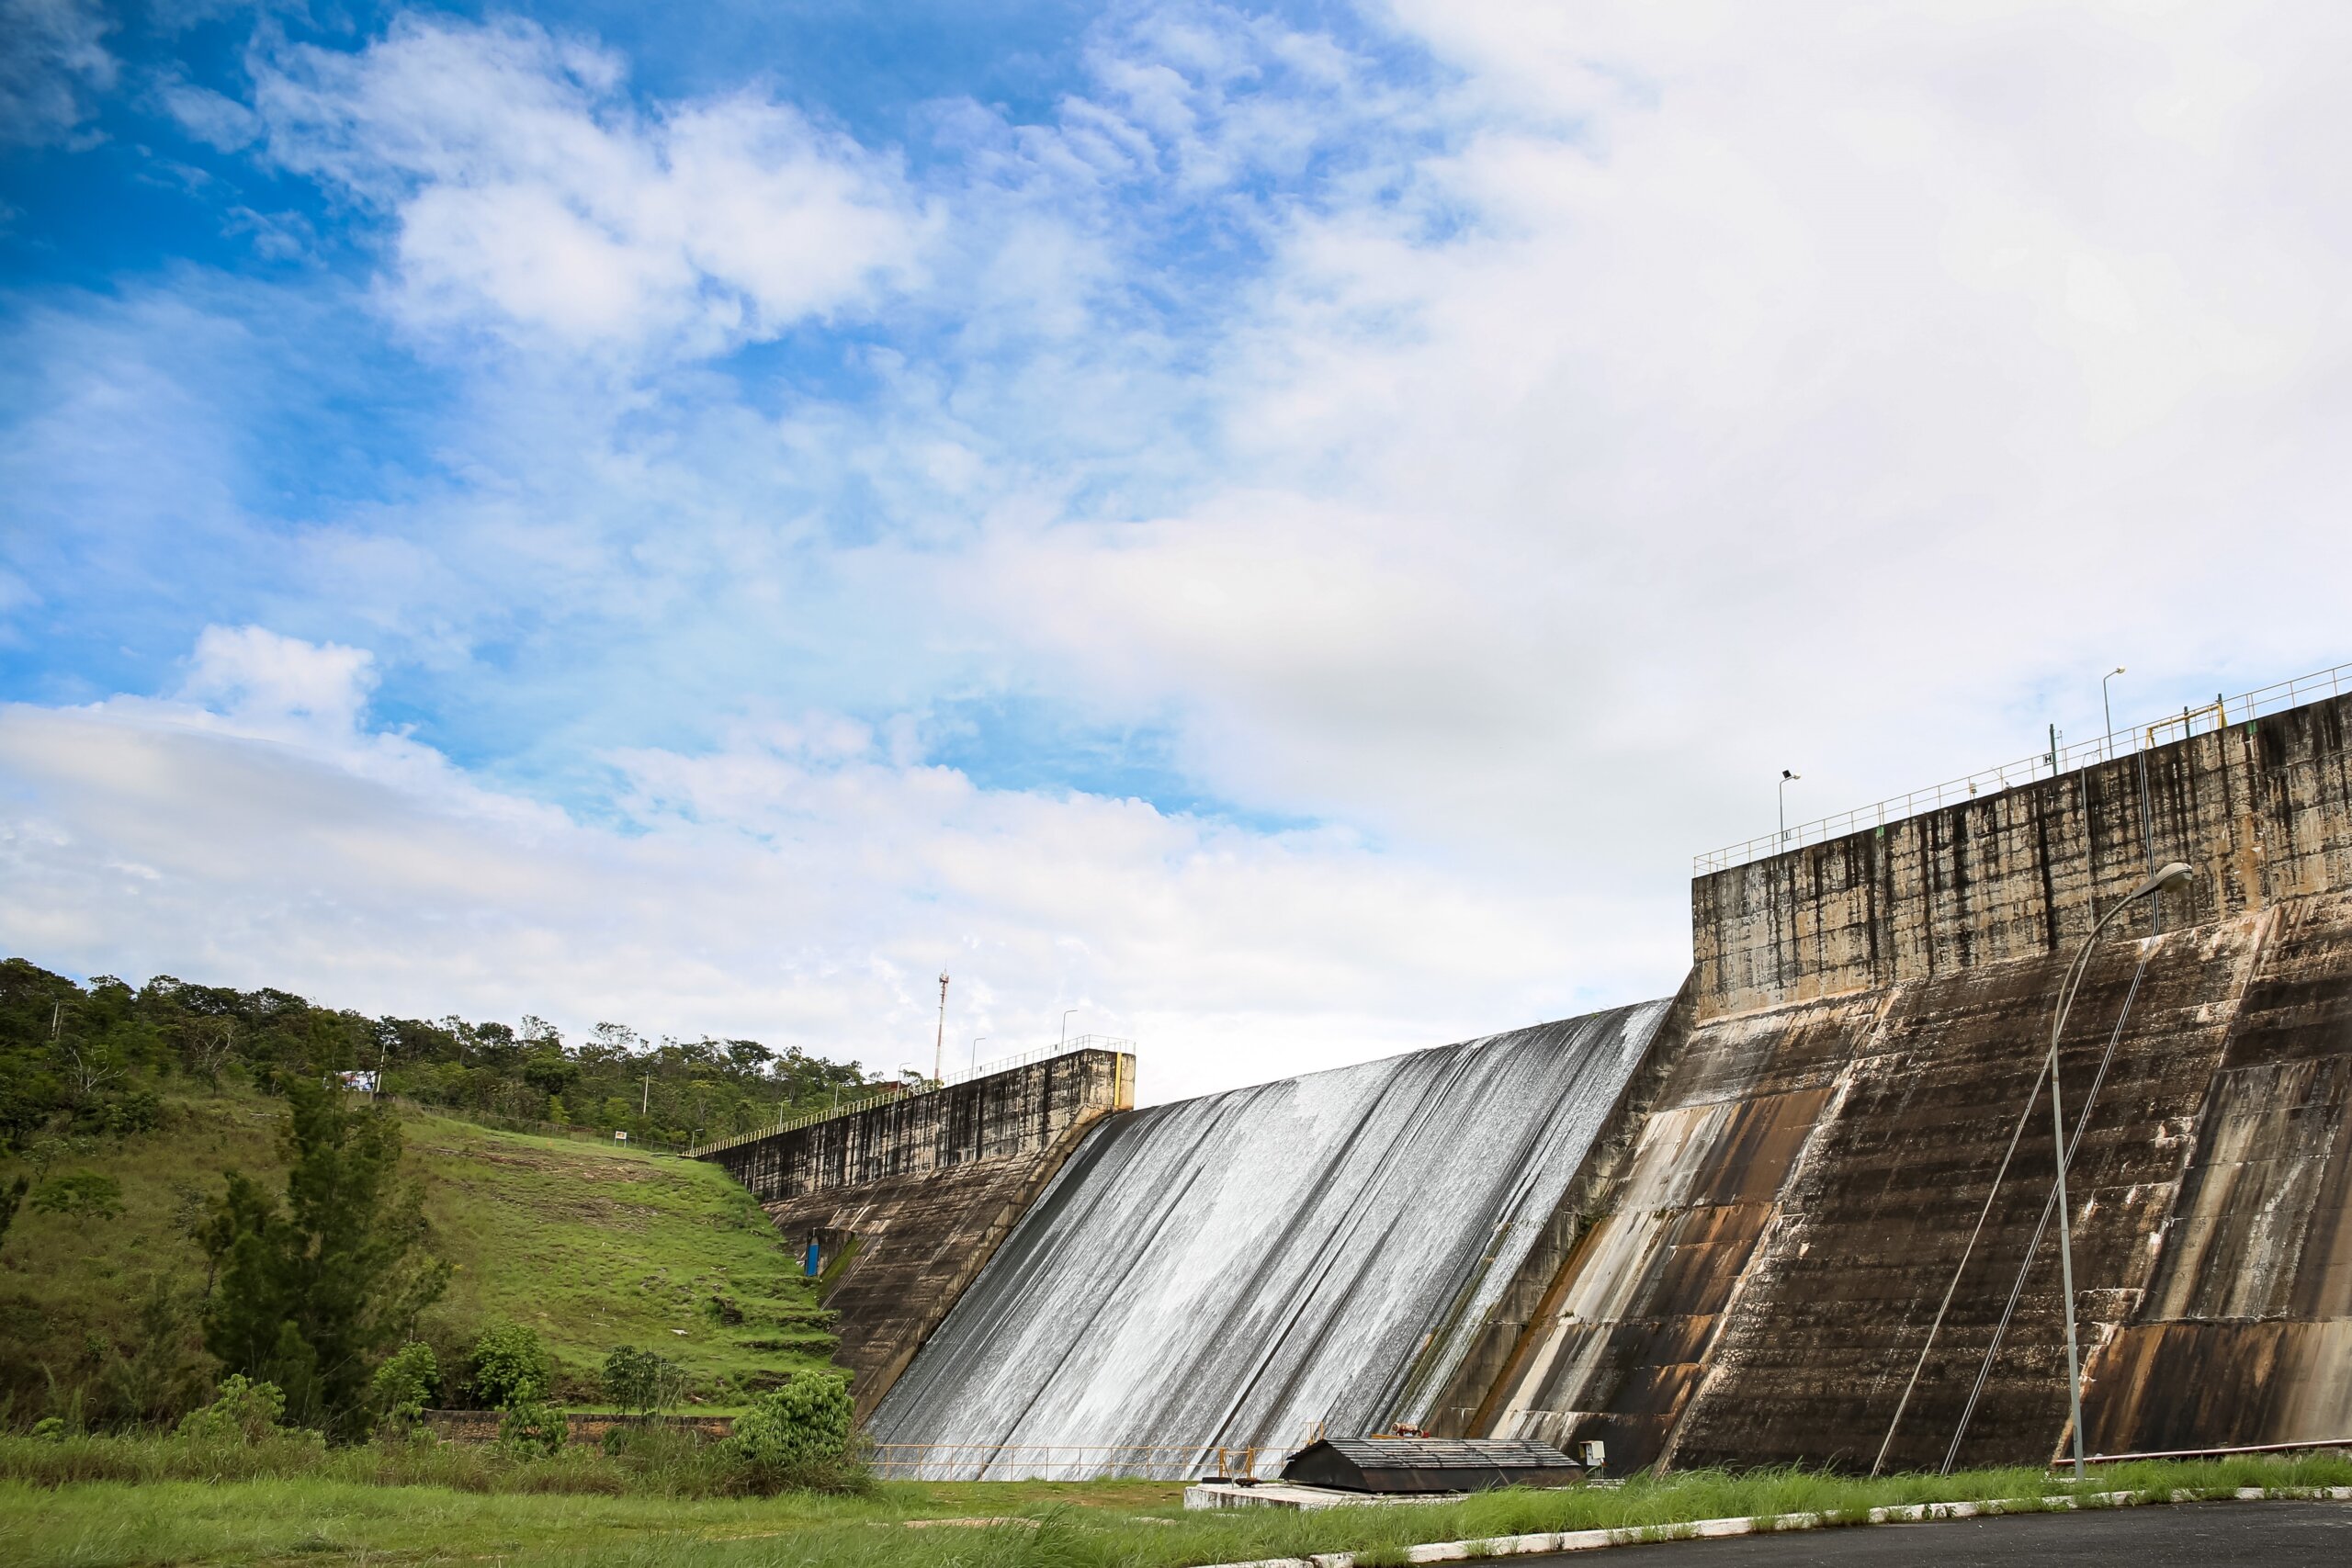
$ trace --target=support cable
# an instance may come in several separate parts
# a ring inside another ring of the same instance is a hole
[[[1941,1301],[1895,1409],[1871,1471],[1872,1477],[1881,1472],[1895,1435],[1957,1291],[1961,1280],[1984,1228],[1991,1211],[2050,1071],[2052,1055],[2045,1053],[2035,1080],[1987,1192],[1985,1201]],[[2091,944],[2086,943],[2077,952],[2063,980],[2057,995],[2062,1017],[2071,993],[2086,964]]]
[[[2053,1213],[2058,1193],[2053,1183],[2021,1264],[1945,1456],[1940,1473],[1950,1475],[1956,1462],[1959,1450],[2021,1296],[2022,1289]],[[2114,1056],[2144,975],[2149,954],[2143,950],[2124,1002],[2065,1149],[2065,1163],[2070,1168]]]

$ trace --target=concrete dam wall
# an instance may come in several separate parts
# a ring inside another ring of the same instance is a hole
[[[1691,886],[1694,968],[1677,998],[1138,1112],[1124,1111],[1117,1070],[1018,1087],[995,1116],[919,1107],[741,1165],[785,1227],[901,1238],[832,1292],[875,1436],[932,1450],[933,1474],[1069,1473],[1040,1450],[1091,1446],[1101,1472],[1185,1473],[1217,1446],[1293,1447],[1318,1424],[1340,1435],[1409,1421],[1442,1434],[1606,1439],[1612,1468],[1801,1461],[1865,1468],[2044,1462],[2070,1444],[2045,1055],[2058,985],[2084,936],[2157,862],[2187,861],[2198,880],[2120,916],[2090,964],[2059,1053],[2074,1147],[2068,1178],[2087,1447],[2112,1453],[2352,1438],[2352,697],[2313,703],[1699,877]]]
[[[1693,885],[1695,967],[1687,1034],[1659,1041],[1655,1095],[1634,1104],[1559,1269],[1513,1282],[1539,1301],[1494,1380],[1461,1379],[1439,1403],[1453,1430],[1555,1438],[1602,1437],[1623,1463],[1808,1462],[1905,1467],[2045,1461],[2069,1442],[2047,1093],[1998,1186],[2001,1158],[2036,1088],[2059,979],[2091,922],[2160,860],[2188,860],[2202,875],[2161,912],[2132,911],[2092,963],[2061,1051],[2069,1116],[2082,1128],[2068,1179],[2090,1448],[2111,1452],[2352,1437],[2352,799],[2342,703],[2328,701],[2145,752],[2122,760],[1705,877]]]
[[[1130,1113],[1097,1128],[1018,1224],[876,1411],[871,1427],[877,1441],[953,1445],[924,1471],[937,1476],[1008,1477],[1057,1467],[1043,1446],[1166,1447],[1170,1452],[1102,1467],[1191,1474],[1216,1446],[1296,1447],[1318,1423],[1350,1433],[1414,1417],[1468,1350],[1505,1284],[1521,1269],[1669,1010],[1662,1001]]]
[[[1102,1118],[1133,1105],[1134,1056],[1113,1051],[1085,1050],[716,1147],[705,1153],[751,1190],[783,1234],[796,1243],[814,1237],[826,1266],[821,1300],[836,1315],[839,1362],[853,1371],[852,1392],[861,1416],[870,1412],[1082,1136]]]

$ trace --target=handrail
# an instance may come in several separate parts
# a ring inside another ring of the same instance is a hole
[[[695,1158],[840,1118],[851,1116],[881,1104],[913,1100],[961,1083],[975,1081],[1042,1061],[1093,1050],[1107,1050],[1133,1054],[1136,1043],[1131,1039],[1089,1034],[978,1064],[961,1074],[949,1074],[937,1082],[922,1081],[913,1089],[896,1083],[868,1087],[878,1090],[823,1110],[784,1118],[770,1125],[688,1148],[685,1156]]]
[[[2154,748],[2198,732],[2198,724],[2210,720],[2206,732],[2352,691],[2352,663],[2346,663],[2225,698],[2086,740],[2043,750],[2031,756],[1693,856],[1693,875],[1702,876],[1871,828],[1884,826],[1966,801]]]

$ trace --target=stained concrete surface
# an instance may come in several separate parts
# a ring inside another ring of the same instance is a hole
[[[1670,1008],[1663,1000],[1135,1112],[1104,1122],[1032,1208],[877,1410],[870,1428],[878,1442],[954,1445],[923,1472],[937,1479],[1005,1478],[1085,1462],[1174,1475],[1194,1473],[1199,1454],[1215,1447],[1286,1449],[1306,1442],[1318,1421],[1347,1436],[1419,1417],[1414,1390],[1441,1387],[1561,1200]]]
[[[2084,770],[2031,782],[1919,816],[1700,877],[1692,883],[1694,997],[1700,1019],[1936,977],[2005,960],[2070,951],[2103,912],[2158,864],[2178,859],[2199,872],[2195,883],[2161,897],[2166,931],[2261,910],[2284,899],[2352,888],[2352,694],[2235,724]],[[2148,935],[2152,913],[2146,902],[2118,919],[2117,936]]]
[[[1132,1105],[1136,1062],[1126,1054],[1088,1049],[764,1135],[729,1142],[704,1154],[748,1187],[791,1244],[816,1238],[826,1271],[821,1303],[836,1314],[837,1363],[849,1370],[857,1416],[868,1416],[1062,1163],[1099,1121]]]
[[[2265,1502],[2157,1506],[2084,1512],[1836,1529],[1718,1540],[1657,1543],[1574,1553],[1502,1560],[1517,1564],[1589,1568],[1859,1568],[1876,1563],[1922,1568],[2018,1568],[2026,1564],[2064,1563],[2073,1568],[2280,1568],[2352,1562],[2352,1504]]]

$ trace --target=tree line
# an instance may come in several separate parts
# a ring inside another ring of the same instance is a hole
[[[291,1077],[380,1070],[383,1091],[495,1122],[565,1123],[645,1140],[684,1143],[754,1130],[783,1115],[820,1108],[868,1080],[860,1067],[747,1039],[649,1040],[626,1024],[604,1022],[575,1042],[543,1020],[526,1015],[518,1025],[447,1017],[430,1021],[326,1008],[276,987],[243,990],[156,976],[139,987],[102,975],[83,985],[17,958],[0,959],[0,1153],[20,1150],[41,1133],[122,1134],[153,1127],[160,1110],[159,1088],[173,1077],[215,1084],[231,1076],[273,1094]]]

